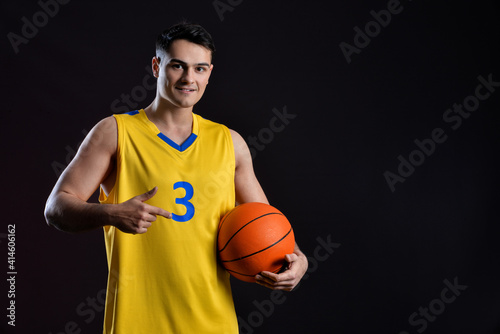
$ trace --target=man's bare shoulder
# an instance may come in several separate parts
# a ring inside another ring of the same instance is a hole
[[[104,135],[115,135],[117,132],[117,125],[116,120],[114,116],[108,116],[97,123],[94,128],[97,132],[98,131]]]
[[[248,147],[245,141],[241,135],[239,133],[232,129],[229,129],[233,141],[234,149],[235,147],[235,152],[245,151],[248,150]]]
[[[230,133],[233,140],[233,141],[237,140],[238,141],[243,140],[243,139],[239,133],[234,130],[230,128],[229,129]]]
[[[249,149],[247,144],[241,135],[237,132],[235,130],[229,129],[233,141],[234,151],[235,151],[236,167],[241,166],[239,165],[251,163],[251,157]]]
[[[81,150],[86,151],[88,153],[92,152],[107,151],[111,156],[115,154],[117,148],[118,142],[117,135],[118,137],[118,132],[116,120],[113,116],[109,116],[99,121],[93,128],[89,133],[82,144]]]

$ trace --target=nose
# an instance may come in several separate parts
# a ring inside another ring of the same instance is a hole
[[[182,77],[181,78],[182,83],[185,83],[190,84],[194,83],[193,69],[188,67],[183,73]]]

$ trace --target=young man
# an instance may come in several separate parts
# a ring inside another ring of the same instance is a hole
[[[217,263],[216,242],[217,228],[221,217],[238,203],[253,202],[269,203],[254,174],[250,152],[245,142],[239,134],[222,125],[204,119],[193,113],[193,107],[202,97],[213,69],[212,58],[215,47],[209,34],[199,25],[181,24],[169,29],[158,36],[156,56],[152,60],[152,71],[157,80],[157,96],[150,105],[143,109],[109,117],[98,123],[83,142],[76,156],[60,177],[48,199],[45,214],[48,224],[67,232],[81,232],[101,227],[104,231],[109,271],[104,329],[104,333],[238,333],[238,327],[231,293],[228,273]],[[293,290],[307,270],[307,259],[297,246],[292,254],[286,255],[289,269],[279,274],[264,272],[256,276],[257,283],[272,289]],[[100,185],[100,204],[86,202]]]

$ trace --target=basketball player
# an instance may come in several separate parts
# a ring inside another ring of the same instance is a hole
[[[45,214],[48,224],[67,232],[80,232],[103,227],[109,271],[104,327],[103,333],[238,333],[238,326],[230,289],[229,274],[217,263],[216,242],[217,228],[221,217],[238,203],[268,201],[254,174],[250,152],[245,142],[240,135],[224,126],[205,119],[193,113],[193,107],[202,97],[213,69],[212,58],[215,47],[209,34],[199,25],[178,24],[158,36],[156,56],[152,60],[152,71],[157,80],[156,98],[146,108],[105,118],[94,127],[82,144],[76,156],[60,177],[48,199]],[[289,269],[279,274],[263,272],[256,276],[257,283],[272,289],[293,290],[307,270],[307,259],[296,245],[293,254],[286,255]],[[100,185],[100,204],[86,202]]]

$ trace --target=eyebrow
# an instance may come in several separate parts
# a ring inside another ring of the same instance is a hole
[[[173,59],[170,59],[169,63],[174,62],[175,62],[185,65],[189,65],[186,62],[175,58],[171,58]],[[210,64],[209,64],[205,62],[201,62],[203,63],[198,63],[193,65],[200,66],[205,66],[210,67]]]

